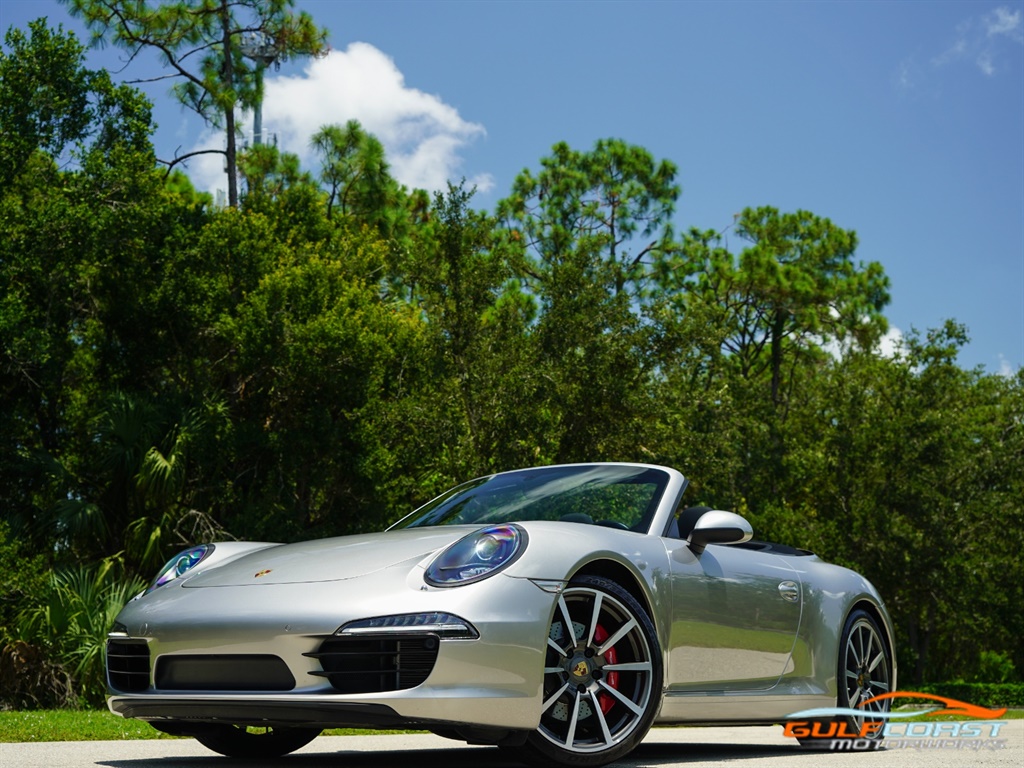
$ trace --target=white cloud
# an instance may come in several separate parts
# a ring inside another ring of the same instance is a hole
[[[1004,6],[997,8],[992,12],[983,17],[987,35],[991,37],[1002,35],[1024,44],[1024,25],[1022,25],[1022,14],[1020,10],[1012,11]]]
[[[891,326],[879,342],[878,351],[883,357],[892,358],[903,348],[903,334],[901,330],[895,326]]]
[[[223,155],[209,154],[195,157],[188,160],[186,166],[190,178],[195,186],[199,189],[208,191],[215,194],[222,193],[228,188],[225,171],[225,159]],[[213,149],[223,150],[225,146],[224,135],[220,132],[207,128],[202,134],[194,147],[190,151]]]
[[[979,72],[986,77],[994,77],[1007,68],[1006,63],[1008,41],[1024,45],[1024,14],[1019,10],[1013,10],[1004,4],[979,17],[972,17],[957,25],[953,33],[953,41],[940,53],[930,58],[932,70],[940,70],[966,62],[978,68]],[[905,92],[921,84],[924,77],[911,78],[912,58],[901,62],[894,79],[895,88]]]
[[[886,332],[875,344],[872,352],[887,358],[894,358],[903,348],[903,332],[895,326],[890,326]],[[854,341],[851,336],[842,341],[835,338],[824,339],[820,337],[812,337],[813,341],[819,345],[828,354],[835,359],[842,359],[850,349]],[[835,307],[829,307],[829,313],[834,319],[840,316]],[[865,323],[869,322],[868,317],[863,318]]]
[[[954,61],[962,59],[969,53],[969,46],[967,40],[963,37],[959,37],[951,46],[942,53],[932,59],[932,64],[936,67],[942,67]],[[961,35],[968,31],[962,26],[958,31]]]
[[[370,44],[356,42],[343,51],[333,51],[324,58],[310,60],[300,75],[266,76],[263,109],[264,135],[275,135],[280,149],[298,155],[304,168],[316,171],[320,164],[310,145],[311,137],[324,126],[357,120],[383,143],[394,178],[411,189],[443,190],[447,182],[462,179],[460,151],[487,133],[482,125],[464,120],[456,109],[435,96],[410,87],[392,59]],[[210,156],[192,161],[193,178],[198,185],[210,189],[224,189],[223,158]],[[486,192],[495,184],[491,176],[483,173],[467,181]],[[202,148],[223,146],[223,140],[209,132],[199,144]],[[251,133],[250,115],[243,116],[244,131]]]
[[[919,77],[916,64],[912,58],[908,58],[901,62],[893,78],[893,85],[899,91],[911,91],[917,84]]]
[[[998,374],[1006,378],[1014,378],[1016,371],[1011,363],[1001,352],[998,356],[999,362],[999,369]]]
[[[994,75],[996,71],[993,59],[992,52],[987,50],[981,52],[976,59],[976,63],[983,74],[990,77]]]

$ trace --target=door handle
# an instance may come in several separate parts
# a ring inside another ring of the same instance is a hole
[[[778,590],[782,598],[787,601],[795,603],[799,601],[800,597],[800,589],[797,583],[790,581],[783,581],[778,586]]]

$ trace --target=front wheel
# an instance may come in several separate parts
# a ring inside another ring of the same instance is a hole
[[[529,736],[525,745],[517,750],[526,763],[565,766],[600,766],[618,759],[633,750],[648,732],[657,710],[663,679],[661,653],[654,625],[641,604],[616,582],[596,576],[582,576],[572,581],[560,595],[550,627],[544,673],[542,713],[539,728]]]
[[[204,746],[213,751],[226,756],[236,758],[275,758],[291,753],[308,744],[320,734],[320,730],[315,728],[289,727],[263,727],[259,728],[234,725],[216,725],[195,734],[195,738]]]
[[[876,701],[877,697],[891,692],[892,661],[889,646],[873,617],[863,610],[857,610],[850,615],[844,629],[840,659],[839,706],[865,711],[864,717],[849,717],[848,724],[855,733],[865,733],[865,738],[876,740],[881,736],[880,724],[884,724],[884,719],[872,715],[883,715],[890,710],[891,699]],[[871,723],[875,728],[864,728]]]
[[[846,620],[840,640],[837,674],[838,691],[837,702],[838,708],[862,711],[863,715],[850,715],[814,724],[811,736],[799,739],[804,746],[823,747],[836,737],[848,739],[855,749],[874,749],[881,742],[886,713],[890,710],[891,699],[875,699],[892,691],[892,657],[889,645],[874,617],[863,609],[856,609]]]

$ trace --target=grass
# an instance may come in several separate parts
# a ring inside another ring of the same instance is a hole
[[[956,715],[931,715],[923,714],[919,716],[911,718],[901,719],[900,722],[942,721],[962,721],[966,719]],[[1024,709],[1009,709],[1000,717],[995,719],[996,721],[1013,720],[1020,720],[1024,719]],[[906,707],[897,707],[895,711],[906,711]]]
[[[0,742],[28,742],[150,739],[155,738],[174,738],[157,731],[145,722],[118,717],[105,710],[48,710],[44,711],[0,711]]]
[[[112,714],[105,710],[47,710],[43,711],[0,711],[0,743],[28,742],[161,739],[177,738],[162,733],[141,721],[125,719]],[[360,729],[331,729],[324,731],[324,735],[358,735],[374,732]],[[1024,710],[1008,710],[1001,720],[1024,719]],[[954,720],[959,718],[951,717],[933,718],[922,716],[913,720],[939,719]],[[403,731],[409,734],[420,731]]]
[[[66,741],[77,741],[163,739],[180,738],[161,733],[144,721],[127,719],[114,715],[106,710],[43,710],[39,711],[0,711],[0,743]],[[329,729],[324,731],[323,735],[359,735],[375,732],[363,729]],[[423,731],[400,731],[404,733],[419,733]]]

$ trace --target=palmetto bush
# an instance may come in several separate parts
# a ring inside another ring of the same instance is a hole
[[[35,659],[30,665],[35,674],[27,678],[21,674],[20,691],[16,697],[9,692],[4,698],[17,698],[22,701],[7,701],[7,705],[22,706],[33,704],[95,706],[102,704],[105,695],[104,652],[106,636],[122,606],[146,586],[139,578],[124,579],[116,560],[108,559],[98,565],[56,572],[51,575],[38,601],[19,615],[16,627],[16,636],[3,650],[0,672],[15,672],[20,659]]]

